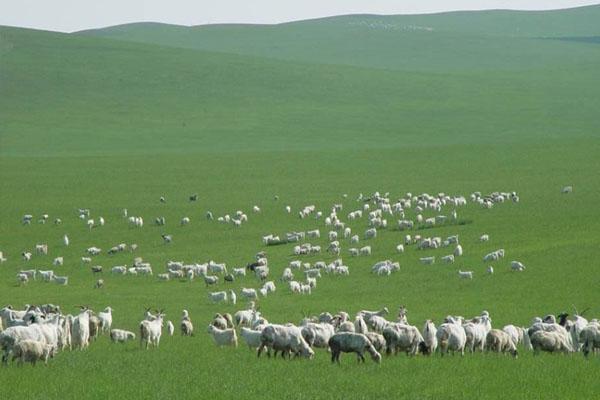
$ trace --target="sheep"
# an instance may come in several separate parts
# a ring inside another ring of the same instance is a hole
[[[173,323],[171,322],[173,321],[168,320],[166,326],[167,324],[167,331],[170,337],[174,335],[175,328]]]
[[[309,238],[320,238],[320,231],[317,229],[313,230],[310,230],[306,232],[306,236]]]
[[[565,194],[572,193],[573,189],[573,187],[569,185],[570,186],[564,186],[561,191],[562,194]]]
[[[365,351],[369,353],[373,361],[377,363],[381,363],[381,355],[375,348],[367,336],[359,333],[347,332],[340,332],[333,335],[328,342],[332,355],[331,357],[332,363],[340,363],[340,356],[342,352],[348,353],[353,352],[357,354],[358,362],[365,362],[364,353]]]
[[[37,361],[43,360],[46,365],[49,357],[54,356],[54,346],[48,344],[43,341],[30,340],[26,339],[18,342],[15,345],[12,349],[13,353],[13,361],[17,359],[19,364],[23,364],[25,362],[30,362],[34,367]]]
[[[511,270],[514,271],[524,271],[526,268],[521,262],[517,261],[511,261]]]
[[[91,247],[86,250],[86,251],[89,255],[93,256],[98,255],[101,253],[101,249],[96,247]]]
[[[7,260],[7,258],[3,256],[5,255],[2,253],[4,252],[0,251],[0,263],[6,262]]]
[[[361,248],[360,249],[360,255],[366,256],[367,255],[371,255],[372,251],[371,246],[365,246]]]
[[[62,266],[64,262],[64,258],[62,257],[56,257],[55,259],[54,257],[53,264],[55,266]]]
[[[472,353],[477,349],[483,352],[484,348],[487,334],[491,329],[491,321],[488,315],[483,315],[474,319],[462,325],[465,332],[466,337],[466,341],[465,346]]]
[[[426,350],[425,354],[431,354],[435,353],[438,345],[437,336],[437,330],[432,320],[426,320],[423,329],[423,338]]]
[[[100,319],[96,316],[94,315],[90,315],[89,320],[89,328],[90,336],[89,334],[90,339],[92,339],[96,340],[100,332],[101,328],[101,323]]]
[[[223,291],[218,291],[220,292],[210,292],[208,296],[209,296],[210,301],[214,303],[226,302],[228,297],[227,292]]]
[[[539,330],[530,335],[530,340],[535,355],[539,354],[540,351],[551,352],[549,353],[558,352],[570,352],[571,348],[563,335],[556,331],[547,331]]]
[[[461,245],[459,243],[455,248],[454,252],[453,253],[455,257],[459,257],[463,255],[463,250]]]
[[[246,276],[246,269],[244,268],[233,268],[232,273],[235,276]]]
[[[110,338],[113,343],[124,343],[130,340],[134,340],[137,338],[136,337],[135,333],[129,331],[118,329],[114,329],[110,330]]]
[[[30,252],[22,252],[22,256],[24,261],[30,261],[32,257],[32,253]]]
[[[485,242],[489,241],[489,235],[487,234],[482,234],[479,239],[480,242]]]
[[[492,329],[487,333],[485,341],[485,351],[494,351],[498,353],[511,353],[515,359],[518,355],[516,344],[513,340],[510,335],[503,330],[496,329]]]
[[[393,353],[396,354],[400,351],[406,352],[407,355],[416,355],[419,351],[423,351],[424,347],[424,340],[421,334],[417,328],[410,325],[399,323],[390,323],[381,331],[386,341],[386,353],[389,355]]]
[[[449,254],[451,255],[448,255],[441,257],[441,261],[445,263],[454,263],[455,259],[454,255],[453,254]]]
[[[244,340],[250,349],[257,350],[261,345],[261,338],[262,330],[253,330],[246,327],[241,327],[240,335]]]
[[[309,269],[303,272],[307,278],[320,278],[321,276],[320,270],[318,269]]]
[[[36,254],[43,255],[47,255],[48,253],[48,248],[47,244],[36,244],[35,248],[36,252]]]
[[[585,357],[588,357],[590,353],[596,349],[600,349],[600,324],[592,322],[582,329],[579,335],[578,339],[578,343],[582,343],[582,350]]]
[[[263,288],[264,289],[268,292],[275,292],[276,290],[276,289],[275,285],[273,281],[269,281],[264,283]]]
[[[256,290],[257,289],[250,288],[246,288],[242,287],[241,290],[240,295],[245,298],[248,299],[253,300],[258,299],[258,294]]]
[[[282,282],[288,282],[293,280],[295,278],[290,267],[284,269],[281,279]]]
[[[185,314],[182,318],[180,326],[182,336],[193,336],[193,329],[194,331],[193,325],[187,313],[185,313]]]
[[[354,324],[350,321],[345,321],[340,323],[337,325],[336,332],[356,332],[356,328]]]
[[[77,317],[74,318],[71,329],[72,343],[74,347],[80,350],[87,348],[89,344],[90,334],[90,327],[89,323],[90,319],[90,310],[86,307],[81,307],[81,310]]]
[[[112,324],[112,313],[113,309],[109,306],[110,307],[107,307],[102,311],[98,313],[98,317],[100,321],[101,332],[105,333],[110,331]]]
[[[210,284],[211,285],[217,284],[219,279],[218,276],[212,275],[204,275],[203,278],[207,288]]]
[[[473,271],[465,271],[460,270],[459,269],[458,274],[461,279],[473,279]]]
[[[91,263],[92,259],[89,257],[81,257],[81,262],[85,264],[87,264]]]
[[[275,356],[277,351],[281,351],[282,357],[283,359],[287,353],[289,356],[292,353],[311,359],[314,357],[314,352],[302,336],[301,329],[295,326],[291,326],[275,325],[271,324],[264,327],[261,333],[261,345],[257,351],[257,355],[259,358],[263,350],[267,348],[267,354],[270,356],[271,349],[275,350]]]
[[[491,275],[492,273],[493,275],[494,271],[493,265],[492,267],[491,265],[487,267],[486,272]]]
[[[457,351],[464,355],[464,350],[466,343],[466,335],[464,329],[459,324],[450,322],[451,323],[445,323],[440,325],[437,330],[436,336],[440,350],[442,356],[450,351],[454,352]]]
[[[377,237],[377,229],[375,228],[370,228],[365,231],[365,239],[373,239]]]
[[[190,223],[190,218],[188,217],[183,217],[180,222],[181,227],[182,226],[187,225]]]
[[[350,240],[351,244],[355,244],[359,243],[360,240],[358,235],[355,235],[351,236]]]
[[[300,284],[300,293],[303,294],[309,294],[309,296],[312,292],[312,287],[308,284]]]
[[[39,270],[38,273],[41,277],[43,281],[48,282],[52,280],[54,276],[54,271],[52,270]]]
[[[165,315],[162,310],[157,313],[155,320],[150,321],[146,320],[141,321],[139,326],[140,330],[140,345],[141,347],[145,345],[145,349],[148,349],[150,345],[156,348],[159,347],[163,324],[163,319]]]
[[[213,339],[218,347],[229,346],[238,347],[238,341],[235,329],[220,329],[213,325],[208,325],[207,332],[212,335]]]
[[[431,256],[427,257],[424,257],[420,258],[420,262],[425,265],[433,265],[435,262],[435,256]]]
[[[168,244],[172,243],[173,238],[172,235],[168,234],[169,235],[161,234],[162,239],[164,244]]]
[[[326,323],[319,323],[309,322],[305,320],[300,328],[302,336],[311,347],[323,348],[327,348],[329,339],[334,335],[335,331],[333,325]],[[351,322],[350,324],[353,329],[353,325]]]
[[[68,283],[68,276],[60,276],[54,275],[52,279],[54,282],[60,285],[67,285]]]
[[[24,285],[28,283],[29,281],[28,275],[22,273],[18,273],[20,274],[17,274],[17,280],[20,285]]]

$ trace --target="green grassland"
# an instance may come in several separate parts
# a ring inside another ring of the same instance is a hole
[[[468,195],[473,191],[518,191],[522,200],[485,210],[472,204],[458,210],[462,224],[423,230],[428,236],[460,235],[466,255],[453,265],[420,266],[415,248],[397,256],[394,249],[404,235],[393,226],[371,241],[373,256],[343,259],[350,268],[350,277],[323,277],[311,296],[290,295],[282,284],[274,295],[260,300],[261,311],[271,322],[299,322],[302,311],[312,312],[408,306],[409,321],[420,328],[427,317],[440,321],[446,314],[474,315],[487,308],[497,328],[509,323],[526,325],[533,316],[589,306],[594,317],[600,316],[600,211],[597,206],[600,183],[600,85],[599,6],[551,12],[485,12],[411,16],[348,16],[270,26],[227,25],[189,28],[154,24],[136,24],[68,35],[0,26],[0,249],[10,260],[0,265],[0,305],[55,302],[73,314],[82,302],[98,310],[110,304],[115,310],[114,326],[136,331],[145,306],[163,308],[175,323],[184,307],[189,310],[197,331],[193,338],[164,337],[159,350],[141,351],[136,344],[113,345],[103,336],[86,351],[61,353],[46,367],[0,368],[1,398],[308,398],[595,398],[600,390],[600,358],[584,360],[582,355],[534,357],[523,351],[518,359],[478,354],[461,357],[395,357],[357,366],[353,356],[342,357],[342,366],[331,366],[328,354],[319,349],[313,361],[258,360],[248,348],[217,349],[204,329],[216,311],[232,312],[244,306],[209,305],[205,284],[104,275],[105,289],[92,290],[96,278],[78,260],[92,244],[105,250],[121,242],[139,244],[137,254],[152,263],[157,274],[169,258],[188,262],[225,261],[230,267],[247,263],[262,246],[263,234],[325,227],[322,221],[285,214],[285,204],[296,210],[310,203],[325,211],[334,203],[344,202],[344,214],[359,207],[356,194],[389,191],[394,199],[409,191]],[[19,268],[49,268],[55,256],[65,256],[65,265],[54,269],[71,278],[67,287],[35,281],[19,288],[14,277]],[[220,216],[241,209],[249,213],[249,222],[238,229],[204,219],[207,209]],[[290,246],[267,247],[274,279],[293,258]],[[400,261],[401,271],[386,278],[371,276],[370,265],[387,257]],[[497,263],[494,276],[486,276],[482,255],[497,248],[506,248],[507,260]],[[63,224],[21,226],[20,217],[27,213],[62,218]],[[76,214],[80,206],[107,220],[106,226],[89,230]],[[19,253],[47,241],[51,254],[23,263]],[[132,253],[96,257],[95,261],[106,268],[132,262]],[[130,228],[120,214],[123,208],[146,219],[144,229]],[[529,268],[522,274],[509,272],[507,261],[521,259]],[[250,276],[228,286],[234,288],[259,286]],[[475,270],[473,281],[458,280],[458,268]],[[368,225],[364,218],[349,225],[360,234]],[[165,215],[168,226],[154,227],[153,218]],[[159,234],[172,233],[174,242],[165,247]],[[573,184],[573,194],[560,195],[561,186]],[[476,242],[481,233],[490,233],[490,243]],[[177,224],[184,215],[193,219],[188,227]],[[60,244],[64,233],[71,237],[71,247]],[[333,257],[322,255],[305,258],[310,262]],[[186,200],[191,193],[199,193],[198,203]],[[250,213],[254,203],[262,208],[260,215]],[[425,253],[440,256],[448,250],[436,250]]]

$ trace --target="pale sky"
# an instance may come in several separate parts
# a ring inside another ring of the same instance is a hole
[[[458,10],[504,9],[537,10],[567,8],[600,3],[600,0],[406,0],[219,0],[0,0],[0,25],[6,25],[67,32],[133,22],[150,21],[184,25],[196,25],[212,23],[264,23],[268,24],[345,14],[367,13],[376,14],[406,14],[425,13]]]

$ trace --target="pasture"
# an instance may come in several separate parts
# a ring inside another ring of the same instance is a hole
[[[394,314],[401,303],[407,307],[409,322],[421,329],[426,318],[438,323],[448,314],[470,317],[489,310],[495,328],[510,324],[529,326],[532,317],[590,307],[590,318],[599,318],[600,209],[597,206],[600,185],[600,47],[593,41],[560,40],[567,37],[594,37],[600,34],[588,15],[597,15],[599,6],[547,14],[549,31],[521,32],[500,28],[513,20],[504,14],[474,13],[475,26],[497,27],[490,32],[457,30],[453,15],[421,16],[418,22],[439,28],[429,37],[423,32],[385,30],[380,38],[365,24],[346,24],[342,18],[259,28],[221,26],[219,49],[189,43],[214,43],[215,27],[161,37],[160,42],[92,33],[61,34],[0,26],[0,249],[8,260],[0,265],[0,305],[58,303],[64,312],[76,313],[79,304],[89,305],[96,312],[110,305],[114,310],[113,326],[137,332],[145,307],[162,308],[177,326],[182,309],[188,309],[196,329],[195,337],[163,337],[159,349],[140,350],[139,343],[113,344],[103,335],[88,350],[61,352],[46,366],[0,368],[2,398],[593,398],[599,389],[600,357],[580,354],[535,356],[522,349],[518,359],[482,353],[443,357],[384,357],[381,366],[369,361],[357,366],[354,356],[342,356],[341,366],[331,365],[330,355],[320,348],[313,360],[259,359],[241,340],[238,349],[218,349],[205,331],[215,312],[232,312],[246,307],[240,299],[238,305],[211,305],[208,291],[260,287],[252,275],[207,290],[202,280],[159,282],[156,277],[114,276],[109,273],[111,266],[131,264],[135,255],[151,263],[155,274],[165,271],[167,260],[226,262],[228,267],[245,266],[260,249],[267,251],[276,292],[258,301],[262,313],[271,323],[299,322],[303,315],[386,307]],[[263,246],[261,237],[270,233],[321,229],[321,239],[306,240],[326,248],[324,219],[298,218],[298,211],[310,203],[327,215],[335,202],[345,208],[338,214],[345,221],[348,212],[361,207],[358,193],[389,192],[392,200],[411,192],[468,196],[473,192],[517,191],[521,202],[497,204],[489,210],[471,202],[457,209],[459,223],[419,230],[413,233],[445,237],[457,233],[466,253],[453,264],[421,265],[423,255],[443,256],[448,249],[417,251],[413,245],[397,255],[396,244],[403,243],[395,215],[375,239],[362,240],[368,219],[362,218],[347,224],[361,237],[361,245],[372,244],[372,256],[350,257],[348,240],[340,240],[350,276],[323,276],[311,295],[292,295],[278,279],[290,261],[298,258],[312,263],[337,257],[325,254],[297,257],[292,252],[293,245]],[[70,278],[67,286],[37,281],[18,286],[15,276],[20,269],[51,269]],[[103,266],[104,288],[92,289],[97,278],[81,263],[85,249],[94,245],[104,250],[92,264]],[[276,42],[299,34],[337,39],[323,42],[313,52]],[[216,217],[243,209],[249,220],[240,227],[206,220],[209,209]],[[241,29],[250,37],[260,28],[256,48],[243,51],[226,45]],[[389,276],[375,276],[370,268],[378,260],[400,261],[400,271]],[[500,247],[506,249],[506,258],[494,263],[495,273],[487,276],[482,256]],[[90,229],[78,218],[77,208],[90,208],[93,218],[105,217],[106,226]],[[36,243],[48,243],[49,254],[24,263],[20,252],[32,251]],[[105,254],[107,249],[122,242],[139,246],[134,253]],[[127,208],[130,214],[144,217],[144,228],[131,228],[121,210]],[[519,14],[522,24],[543,20],[545,13]],[[336,45],[348,35],[345,28],[368,40]],[[527,265],[526,272],[510,272],[510,259]],[[457,269],[475,271],[472,280],[459,280]],[[23,214],[33,214],[32,225],[21,225]],[[64,256],[64,266],[52,267],[53,257]],[[174,242],[164,245],[161,234],[172,234]],[[562,186],[573,185],[573,194],[560,194]],[[37,224],[37,217],[49,214],[49,223]],[[154,218],[164,216],[167,224],[154,226]],[[478,243],[480,234],[490,234],[490,242]],[[192,221],[180,227],[179,220],[187,215]],[[455,54],[469,54],[469,63]],[[197,193],[198,201],[190,202],[188,196]],[[70,246],[61,243],[68,233]]]

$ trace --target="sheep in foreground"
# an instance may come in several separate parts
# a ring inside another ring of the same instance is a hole
[[[424,348],[424,340],[421,334],[416,327],[399,323],[392,324],[389,324],[384,328],[382,333],[386,341],[386,353],[389,355],[393,353],[396,354],[400,351],[404,352],[408,355],[414,356],[420,351],[422,352]]]
[[[28,340],[21,340],[15,344],[12,350],[13,354],[13,361],[18,359],[18,364],[22,364],[25,362],[30,362],[35,366],[36,362],[42,360],[47,364],[48,358],[54,356],[54,347],[42,341]]]
[[[149,345],[151,345],[156,348],[159,347],[161,335],[162,333],[163,319],[165,315],[162,311],[158,313],[155,319],[151,321],[147,320],[141,321],[140,326],[140,347],[145,345],[145,349],[148,349]]]
[[[110,338],[113,343],[124,343],[130,340],[135,340],[136,336],[133,332],[128,331],[119,329],[113,329],[111,330],[110,331]]]
[[[486,337],[485,346],[486,351],[493,351],[499,353],[508,353],[512,354],[515,359],[518,355],[516,345],[513,340],[509,334],[502,330],[497,329],[493,329],[488,332]]]
[[[333,364],[335,362],[340,363],[340,356],[342,352],[349,353],[355,352],[357,355],[358,362],[365,362],[364,352],[368,352],[371,356],[372,360],[377,363],[381,363],[381,355],[375,348],[367,336],[359,333],[347,332],[338,332],[331,337],[328,343],[331,350],[331,359]]]
[[[235,329],[219,329],[213,325],[209,325],[207,331],[210,335],[211,334],[217,346],[221,347],[226,346],[230,346],[237,347],[238,343],[237,337]]]

